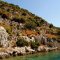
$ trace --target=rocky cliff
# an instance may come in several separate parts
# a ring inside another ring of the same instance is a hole
[[[8,47],[8,34],[5,29],[4,27],[0,26],[0,46],[4,47]]]
[[[39,38],[36,40],[42,40],[43,39],[42,43],[44,43],[44,40],[46,43],[46,39],[50,40],[49,39],[57,40],[55,41],[60,42],[60,33],[59,35],[60,31],[60,28],[58,28],[54,26],[52,25],[54,24],[51,24],[46,21],[44,21],[46,20],[42,18],[37,16],[38,15],[33,14],[27,10],[19,7],[19,6],[12,4],[10,4],[6,2],[0,1],[0,26],[4,27],[5,28],[0,28],[1,32],[0,34],[2,35],[0,37],[1,41],[1,45],[5,45],[4,46],[9,44],[7,43],[6,45],[7,39],[8,37],[9,43],[12,43],[9,45],[13,45],[16,46],[16,41],[20,39],[21,37],[22,35],[22,37],[25,36],[24,39],[28,39],[31,40],[31,38],[36,38],[34,37]],[[8,36],[9,34],[9,38]]]

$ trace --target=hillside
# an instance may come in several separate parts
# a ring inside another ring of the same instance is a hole
[[[18,37],[19,39],[20,35],[27,36],[31,37],[29,36],[36,36],[34,35],[38,36],[36,35],[40,36],[38,35],[44,35],[48,37],[49,38],[53,38],[58,40],[56,41],[60,41],[60,28],[58,28],[54,26],[52,25],[54,24],[50,24],[42,18],[37,16],[34,14],[33,14],[27,10],[19,7],[19,6],[12,4],[10,4],[6,2],[0,1],[0,26],[3,26],[6,30],[9,35],[8,41],[9,40],[10,41],[14,41],[12,40],[16,41]]]
[[[11,56],[17,56],[31,54],[38,52],[48,52],[53,50],[57,50],[59,49],[60,51],[60,28],[56,27],[52,24],[51,24],[46,21],[42,17],[38,17],[38,16],[32,13],[25,9],[19,7],[19,6],[12,4],[6,2],[0,1],[0,59],[7,58]]]

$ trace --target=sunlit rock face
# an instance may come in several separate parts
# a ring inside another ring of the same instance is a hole
[[[2,45],[4,47],[8,47],[8,42],[7,37],[8,39],[8,34],[5,29],[4,27],[0,26],[0,45]]]

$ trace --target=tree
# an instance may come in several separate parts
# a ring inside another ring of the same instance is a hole
[[[53,26],[53,24],[51,24],[50,23],[49,28],[52,28]]]

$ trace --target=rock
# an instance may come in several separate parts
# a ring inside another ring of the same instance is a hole
[[[45,47],[45,49],[47,52],[51,49],[49,47]]]
[[[6,52],[6,48],[0,48],[0,52]]]
[[[38,35],[34,36],[37,41],[41,43],[39,44],[47,44],[47,37],[46,37],[41,34],[42,35]]]
[[[9,57],[9,54],[5,52],[0,52],[0,59],[7,58]]]
[[[26,47],[28,46],[24,47],[26,48],[26,51],[30,53],[34,53],[36,51],[32,49],[31,48],[30,46]]]
[[[6,31],[4,27],[0,26],[0,44],[4,47],[8,47],[8,42],[7,37],[8,39],[8,33]]]
[[[38,49],[39,53],[41,51],[47,51],[45,52],[56,50],[58,48],[56,47],[50,47],[42,45],[43,46],[39,46]]]
[[[22,55],[25,55],[26,54],[26,50],[25,47],[21,47],[20,51]]]
[[[10,47],[9,46],[6,50],[7,53],[11,55],[13,54],[14,49]]]
[[[14,51],[15,51],[17,55],[19,54],[23,55],[27,54],[26,53],[25,47],[15,47]]]
[[[35,38],[33,37],[29,38],[28,36],[19,36],[25,40],[25,41],[30,42],[30,41],[35,42]]]
[[[57,50],[57,47],[45,47],[46,51],[50,51]]]
[[[45,47],[42,45],[40,46],[39,46],[37,50],[39,51],[37,52],[44,51],[45,51]]]
[[[15,47],[14,50],[16,53],[14,54],[19,55],[20,55],[20,52],[21,48],[19,47]]]

